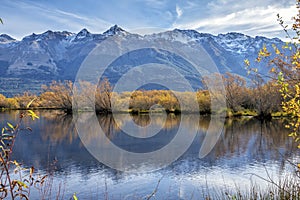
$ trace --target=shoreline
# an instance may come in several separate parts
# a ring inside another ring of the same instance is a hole
[[[218,115],[218,113],[204,112],[189,111],[171,110],[173,111],[165,110],[135,110],[129,109],[125,111],[114,111],[100,110],[102,111],[96,110],[97,111],[90,109],[83,109],[76,112],[80,113],[89,112],[93,112],[95,111],[97,115],[102,115],[115,113],[118,114],[128,114],[128,113],[132,115],[147,115],[151,113],[153,113],[162,114],[162,113],[179,115],[184,114],[189,114],[193,115],[195,114],[199,114],[202,116],[209,116]],[[63,108],[47,107],[31,107],[27,108],[0,108],[0,112],[21,111],[33,110],[36,111],[60,111],[65,114],[71,114],[72,116],[73,112],[72,109]],[[258,115],[255,111],[243,110],[235,112],[230,111],[232,110],[227,110],[226,113],[225,118],[251,118],[264,119],[264,117]],[[273,112],[275,113],[271,113],[271,119],[282,118],[288,118],[292,117],[283,112]],[[265,119],[269,119],[267,116]]]

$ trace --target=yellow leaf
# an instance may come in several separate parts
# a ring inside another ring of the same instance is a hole
[[[275,67],[271,68],[271,72],[273,73],[277,70],[274,68]]]
[[[35,118],[39,119],[39,115],[38,117],[32,110],[28,110],[28,112],[29,114],[27,115],[31,116],[32,120],[35,120]]]
[[[285,128],[290,128],[290,126],[289,125],[285,125]]]
[[[14,126],[8,122],[7,123],[7,124],[10,128],[14,130]]]
[[[26,106],[27,110],[33,102],[36,98],[35,98],[31,100]]]
[[[246,66],[250,66],[250,61],[247,59],[245,59],[244,62],[246,65]]]
[[[78,199],[76,195],[76,193],[73,194],[73,199],[75,200],[79,200]]]
[[[17,182],[19,185],[20,186],[25,187],[23,188],[28,188],[28,186],[23,182],[18,180]]]

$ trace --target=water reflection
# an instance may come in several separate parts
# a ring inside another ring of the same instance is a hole
[[[250,160],[255,157],[255,159],[268,160],[273,159],[275,160],[282,156],[289,157],[291,150],[295,148],[295,144],[287,138],[288,130],[284,128],[284,120],[279,119],[268,122],[261,122],[251,118],[233,119],[226,120],[224,132],[213,150],[208,156],[209,159],[216,160],[224,157],[228,158],[246,154]],[[72,117],[73,116],[55,112],[38,112],[42,119],[34,121],[27,120],[23,123],[33,128],[34,132],[29,134],[21,134],[19,141],[23,140],[18,146],[26,146],[29,150],[35,147],[29,143],[38,142],[38,146],[45,146],[45,144],[52,147],[61,148],[64,154],[73,153],[66,150],[71,149],[78,152],[84,149],[75,129]],[[168,141],[173,137],[177,130],[181,119],[180,115],[169,114],[164,125],[162,124],[158,117],[152,119],[147,115],[134,115],[130,117],[140,126],[147,126],[150,122],[163,127],[163,134],[159,134],[159,139]],[[120,114],[119,119],[121,119],[121,123],[116,123],[112,115],[103,115],[97,116],[99,124],[109,139],[117,142],[122,130],[122,126],[125,126],[127,121],[131,120],[125,115]],[[210,117],[201,117],[199,121],[195,121],[193,115],[188,115],[185,121],[182,122],[186,128],[188,134],[199,126],[198,134],[193,144],[199,151],[210,122]],[[18,112],[12,112],[8,113],[0,113],[0,119],[2,122],[7,121],[13,122],[18,120]],[[98,131],[89,131],[87,142],[93,142],[98,136]],[[144,144],[140,143],[136,148],[143,148]],[[36,151],[43,157],[40,151]],[[133,145],[128,142],[127,145]]]
[[[191,118],[187,115],[179,115],[181,123],[175,125],[176,128],[172,127],[171,131],[166,130],[163,123],[154,119],[168,120],[166,116],[158,115],[150,115],[151,121],[148,126],[142,128],[136,125],[132,126],[131,116],[125,115],[114,115],[113,119],[121,123],[116,123],[119,127],[121,131],[116,132],[113,137],[107,138],[106,135],[111,133],[103,133],[103,129],[101,130],[99,125],[99,120],[91,113],[78,113],[74,118],[81,140],[92,155],[100,161],[111,167],[122,171],[137,170],[145,172],[155,170],[166,166],[174,161],[188,149],[197,133],[197,128],[191,129],[198,126],[187,126],[189,120],[193,119],[194,123],[198,124],[197,115],[196,115]],[[135,134],[134,136],[125,131],[126,129]],[[91,140],[91,133],[93,133]]]
[[[119,114],[117,123],[112,115],[105,115],[97,116],[98,123],[106,134],[105,140],[110,140],[126,150],[134,152],[147,152],[161,148],[174,138],[181,122],[187,135],[199,127],[198,132],[190,148],[176,161],[169,166],[156,172],[143,174],[130,175],[111,169],[100,163],[87,151],[75,129],[72,116],[55,112],[39,111],[40,119],[35,121],[25,120],[25,124],[33,129],[32,133],[24,132],[18,136],[15,146],[14,158],[23,162],[25,166],[32,166],[45,171],[53,159],[58,159],[57,169],[58,167],[57,178],[67,175],[72,179],[95,181],[92,177],[99,177],[101,189],[105,180],[109,181],[108,185],[112,188],[116,187],[119,194],[124,195],[132,191],[127,187],[138,188],[150,192],[163,174],[169,182],[189,178],[194,179],[206,173],[217,173],[216,169],[229,170],[222,176],[238,179],[241,175],[241,170],[246,173],[259,172],[266,165],[272,165],[275,172],[281,174],[286,170],[287,159],[294,159],[296,155],[291,154],[297,147],[288,136],[288,131],[284,127],[285,122],[282,118],[267,122],[261,122],[251,118],[231,119],[226,121],[224,130],[217,143],[209,154],[201,160],[198,153],[204,141],[211,117],[202,117],[197,121],[193,115],[187,115],[183,121],[181,115],[168,115],[164,124],[158,117],[151,118],[147,115],[134,115],[129,118],[125,115]],[[145,128],[151,123],[164,128],[159,134],[147,139],[132,139],[122,132],[122,128],[130,120]],[[13,122],[18,120],[18,112],[0,113],[0,119],[2,127],[5,121]],[[99,135],[93,128],[87,129],[86,142],[92,144]],[[144,185],[139,187],[135,182],[145,180]],[[85,190],[75,183],[75,191]],[[152,180],[151,186],[147,185],[147,180]],[[165,182],[161,187],[169,187]],[[198,182],[205,185],[202,179]],[[87,186],[93,182],[86,182]],[[132,178],[130,182],[127,177]],[[108,152],[107,156],[112,156]]]
[[[226,124],[226,130],[222,138],[217,145],[214,152],[214,157],[222,160],[225,159],[227,160],[226,164],[230,166],[240,166],[244,163],[266,162],[270,160],[277,160],[281,161],[281,170],[284,166],[284,161],[290,157],[292,152],[296,150],[296,146],[294,142],[287,137],[289,130],[284,128],[285,120],[281,119],[274,120],[269,122],[261,122],[254,119],[249,120],[245,119],[243,120],[228,120]],[[242,157],[240,156],[244,156],[244,160],[236,160],[236,158]]]
[[[72,115],[67,114],[60,112],[44,112],[39,114],[45,119],[45,123],[41,124],[40,128],[41,130],[40,131],[44,134],[40,134],[44,142],[45,141],[49,140],[50,142],[57,143],[66,142],[70,144],[72,144],[74,140],[78,139],[78,135],[76,133],[74,124],[72,122]]]

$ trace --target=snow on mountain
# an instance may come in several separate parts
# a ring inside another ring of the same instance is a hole
[[[82,40],[91,39],[93,38],[93,36],[88,30],[84,28],[85,29],[83,29],[78,33],[76,35],[74,39],[74,41],[78,41]]]
[[[240,33],[232,32],[231,33],[223,34],[219,34],[219,35],[215,37],[215,41],[218,43],[225,49],[236,54],[240,54],[252,52],[254,53],[254,51],[262,47],[263,44],[270,44],[275,43],[273,44],[283,43],[277,38],[270,39],[263,37],[256,37],[254,38]]]
[[[0,37],[0,44],[5,44],[9,43],[16,42],[16,39],[13,38],[6,34],[1,34]]]
[[[251,43],[253,42],[253,38],[252,38],[249,36],[239,33],[228,33],[226,34],[219,34],[216,38],[215,36],[215,41],[218,43],[228,51],[239,54],[247,52],[248,50],[252,48]]]
[[[113,26],[102,34],[106,36],[111,36],[116,35],[116,34],[125,36],[125,35],[129,34],[129,33],[125,31],[125,30],[120,27],[116,25]]]
[[[131,37],[144,42],[166,40],[179,42],[186,45],[201,44],[215,62],[221,73],[229,72],[237,74],[243,77],[247,78],[247,74],[242,62],[246,58],[255,58],[259,49],[265,44],[270,48],[273,43],[278,44],[284,43],[276,38],[271,39],[259,36],[255,37],[251,37],[240,33],[231,33],[215,35],[204,33],[200,33],[194,30],[181,30],[177,29],[160,33],[142,36],[135,34],[131,34],[120,27],[116,25],[101,34],[96,34],[90,33],[87,29],[83,29],[77,33],[73,33],[65,31],[53,31],[49,30],[43,33],[39,34],[34,33],[18,41],[5,34],[0,35],[0,93],[10,95],[22,92],[26,90],[32,90],[37,93],[41,84],[46,84],[54,80],[74,80],[78,69],[84,59],[93,48],[107,38],[116,35],[127,40]],[[181,73],[191,81],[195,88],[201,87],[200,82],[194,72],[182,59],[167,52],[160,52],[152,49],[138,51],[130,54],[129,59],[124,56],[114,63],[106,72],[106,76],[114,82],[131,67],[149,62],[153,62],[176,65]]]
[[[189,32],[183,32],[177,29],[176,29],[172,31],[167,31],[165,32],[148,35],[145,36],[145,39],[152,40],[158,39],[162,39],[170,41],[175,41],[180,42],[186,44],[190,42],[196,41],[197,38],[195,37],[191,37],[191,34],[186,34]]]

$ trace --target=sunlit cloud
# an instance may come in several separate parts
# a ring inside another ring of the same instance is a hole
[[[100,2],[95,0],[78,0],[78,3],[71,3],[73,0],[54,0],[48,1],[22,0],[2,0],[1,7],[1,16],[4,21],[4,25],[0,27],[1,32],[9,34],[19,39],[34,32],[39,33],[50,30],[77,32],[84,28],[94,33],[100,33],[106,30],[112,25],[117,24],[128,31],[133,30],[143,30],[149,34],[148,30],[183,29],[192,29],[202,32],[206,32],[216,34],[230,32],[240,32],[251,35],[263,35],[269,37],[280,36],[280,32],[281,28],[276,20],[276,14],[280,13],[287,23],[291,23],[291,17],[297,14],[294,0],[267,0],[263,1],[251,0],[246,1],[228,0],[188,0],[184,1],[162,0],[132,0],[124,1],[113,0]]]
[[[227,32],[242,32],[246,34],[253,35],[273,35],[269,33],[273,32],[277,34],[281,29],[277,21],[276,13],[279,13],[285,20],[287,24],[291,23],[291,19],[293,15],[297,12],[295,6],[291,6],[283,8],[272,6],[265,7],[260,7],[246,8],[235,12],[227,13],[226,12],[217,14],[196,20],[182,21],[183,22],[176,21],[173,25],[174,28],[187,29],[194,29],[203,32],[207,32],[215,34]]]

